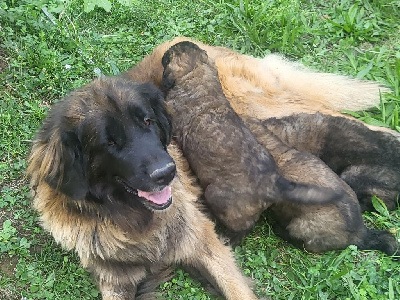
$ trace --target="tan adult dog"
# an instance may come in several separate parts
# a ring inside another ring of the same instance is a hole
[[[208,56],[214,61],[217,67],[220,81],[224,92],[232,106],[239,115],[255,117],[261,119],[286,116],[301,113],[311,113],[318,112],[333,115],[343,115],[339,112],[344,110],[355,111],[371,108],[379,104],[379,93],[389,91],[375,82],[352,79],[348,77],[334,74],[317,72],[307,69],[301,64],[288,61],[279,56],[271,54],[262,59],[238,53],[224,47],[212,46],[184,37],[179,37],[157,46],[153,51],[134,67],[126,72],[123,76],[143,82],[152,81],[156,86],[160,86],[162,80],[163,68],[161,61],[164,54],[172,45],[184,41],[192,42],[207,52]]]
[[[103,300],[153,299],[152,291],[163,280],[168,278],[170,267],[178,264],[196,269],[229,300],[256,299],[245,278],[237,267],[230,249],[219,240],[214,230],[214,225],[202,212],[197,199],[200,193],[178,148],[170,143],[171,121],[166,109],[162,93],[150,83],[137,83],[118,77],[97,80],[71,93],[51,109],[33,143],[28,170],[30,176],[34,200],[33,205],[39,214],[42,224],[64,248],[76,251],[84,267],[91,272],[97,281]]]

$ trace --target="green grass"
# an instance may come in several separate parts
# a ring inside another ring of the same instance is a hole
[[[84,0],[80,1],[58,0],[7,0],[0,3],[0,99],[0,299],[101,299],[90,277],[80,266],[76,256],[59,248],[39,226],[36,215],[30,208],[29,192],[23,177],[31,139],[50,106],[69,91],[90,81],[100,74],[116,74],[131,67],[158,44],[177,35],[189,36],[207,43],[231,47],[243,53],[262,56],[271,52],[279,52],[319,70],[333,72],[378,81],[390,87],[394,93],[382,95],[381,105],[368,112],[356,112],[357,116],[367,122],[399,130],[400,75],[400,1],[378,0],[363,1],[233,0],[214,0],[192,1],[188,0],[116,1]],[[275,236],[263,218],[254,230],[235,251],[239,265],[249,277],[254,279],[257,294],[279,299],[400,299],[400,265],[382,254],[371,251],[358,251],[354,248],[317,255],[298,250]],[[182,271],[178,271],[175,277],[160,288],[167,299],[214,299],[195,281]],[[379,213],[366,213],[364,217],[369,226],[390,230],[400,237],[400,210],[389,212],[377,204]],[[43,7],[51,14],[45,15]],[[93,5],[97,3],[107,9]]]

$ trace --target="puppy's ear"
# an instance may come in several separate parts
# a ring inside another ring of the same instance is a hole
[[[173,73],[171,69],[167,67],[171,61],[173,53],[171,50],[167,50],[164,54],[162,58],[162,64],[164,68],[162,80],[160,88],[161,90],[164,94],[164,96],[166,96],[169,90],[173,88],[175,84],[175,78],[172,73]]]
[[[173,88],[175,84],[175,81],[191,72],[196,68],[202,65],[208,63],[208,57],[207,53],[192,42],[185,41],[176,44],[166,51],[162,59],[162,64],[164,68],[163,79],[161,84],[161,88],[165,95],[169,90]]]

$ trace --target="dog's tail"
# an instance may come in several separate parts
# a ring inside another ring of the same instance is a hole
[[[295,94],[299,95],[303,98],[321,102],[329,108],[339,112],[343,110],[354,110],[352,111],[364,110],[379,105],[380,93],[391,91],[376,82],[371,81],[355,79],[345,76],[329,73],[324,73],[311,70],[298,63],[291,62],[277,55],[267,55],[262,61],[259,66],[260,74],[265,74],[270,79],[274,80],[273,84],[280,90],[285,91],[289,91]]]
[[[254,94],[257,96],[262,90],[265,96],[262,102],[256,104],[273,111],[275,117],[280,113],[272,109],[277,106],[288,110],[293,109],[297,112],[307,112],[320,111],[340,113],[344,110],[355,111],[365,110],[379,105],[381,93],[390,92],[389,89],[376,82],[351,78],[347,76],[320,72],[307,68],[300,63],[290,61],[278,55],[271,54],[262,59],[244,55],[230,54],[223,57],[217,57],[216,62],[219,73],[224,75],[221,81],[231,81],[221,84],[229,86],[228,94],[232,94],[231,99],[243,97]],[[270,113],[261,111],[262,115],[271,116]],[[262,108],[254,106],[252,110],[258,111]],[[284,103],[288,103],[287,108]]]
[[[284,106],[284,101],[291,101],[290,106],[294,106],[293,99],[300,99],[296,108],[297,112],[307,112],[319,110],[335,111],[339,113],[344,110],[355,111],[364,110],[379,105],[380,93],[391,91],[376,82],[351,78],[346,76],[329,73],[325,73],[312,70],[299,63],[289,61],[279,55],[271,54],[262,59],[236,53],[226,48],[206,45],[184,37],[178,37],[171,41],[165,42],[155,48],[153,52],[133,68],[123,75],[133,80],[143,82],[152,81],[155,85],[160,86],[162,79],[163,67],[161,63],[161,59],[165,52],[173,45],[183,41],[191,41],[207,52],[208,56],[216,63],[222,81],[233,80],[226,86],[230,87],[225,92],[239,98],[243,95],[244,98],[255,91],[259,92],[260,87],[270,97],[264,105],[269,109],[275,105]]]

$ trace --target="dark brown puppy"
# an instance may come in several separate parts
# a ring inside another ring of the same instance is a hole
[[[73,92],[53,107],[34,141],[28,170],[34,195],[34,207],[39,213],[43,225],[64,248],[77,251],[84,267],[92,273],[98,283],[103,300],[148,299],[152,298],[151,289],[167,276],[169,267],[176,264],[188,265],[200,271],[228,300],[257,299],[236,266],[231,251],[218,240],[212,222],[203,215],[195,203],[201,191],[195,186],[180,152],[173,146],[168,146],[170,139],[170,119],[166,111],[162,93],[150,84],[139,84],[119,78],[107,78],[95,81]]]
[[[272,205],[269,210],[271,216],[270,220],[275,233],[299,247],[312,252],[321,252],[330,250],[343,249],[350,245],[354,245],[363,250],[379,250],[389,255],[395,254],[399,246],[394,236],[386,231],[368,229],[363,222],[360,205],[356,194],[349,185],[344,182],[335,172],[320,159],[311,153],[304,151],[299,151],[289,146],[268,129],[271,128],[280,133],[280,137],[284,136],[294,144],[311,145],[312,136],[307,139],[310,143],[305,143],[301,136],[297,136],[288,128],[295,123],[290,121],[287,125],[271,120],[261,121],[250,118],[243,118],[246,124],[260,141],[270,152],[284,176],[296,182],[316,184],[323,187],[331,188],[341,194],[341,199],[333,203],[321,205],[307,205],[296,203],[277,203]],[[341,128],[347,133],[345,137],[350,138],[353,131],[348,128],[355,121],[344,119],[349,123]],[[302,116],[301,128],[307,128],[315,117],[308,120],[306,116]],[[321,136],[317,136],[321,133],[313,131],[318,141],[330,143]],[[367,139],[360,139],[365,144],[360,146],[371,146]],[[329,149],[340,149],[339,145],[329,145]],[[335,161],[334,156],[329,154],[330,161]],[[308,147],[316,150],[316,145]],[[335,140],[339,144],[347,141],[341,141]],[[326,133],[323,127],[317,127]],[[329,130],[336,130],[332,125]],[[323,152],[315,151],[322,155]],[[362,157],[367,157],[364,152]],[[370,173],[366,172],[366,178]]]
[[[162,87],[167,94],[167,102],[172,111],[173,119],[173,134],[176,139],[205,192],[205,198],[207,205],[223,224],[235,232],[244,232],[250,229],[263,211],[272,203],[286,201],[305,203],[325,203],[335,200],[339,197],[332,189],[289,181],[280,174],[273,159],[265,148],[259,144],[255,137],[231,107],[224,95],[220,86],[216,69],[208,58],[207,53],[191,42],[182,42],[171,47],[165,54],[162,61],[165,68],[164,73]]]
[[[362,210],[373,210],[371,199],[376,194],[386,205],[388,209],[395,209],[398,205],[398,198],[400,191],[400,134],[393,132],[376,131],[372,130],[362,123],[348,118],[319,114],[308,114],[302,113],[279,119],[271,118],[263,122],[264,126],[273,132],[282,140],[298,150],[310,152],[320,158],[354,190],[360,203]]]
[[[165,66],[163,88],[168,90],[167,101],[172,110],[174,126],[174,135],[205,190],[205,199],[212,212],[231,230],[245,230],[247,224],[252,224],[263,210],[273,202],[278,202],[272,206],[276,219],[275,229],[288,240],[313,252],[319,252],[336,249],[343,249],[353,243],[361,249],[371,249],[380,250],[390,255],[394,254],[397,248],[396,240],[389,232],[368,230],[363,223],[360,207],[356,196],[352,189],[333,172],[325,163],[310,153],[298,151],[284,143],[259,120],[250,118],[240,119],[233,111],[223,93],[218,80],[216,69],[203,50],[188,42],[182,42],[171,47],[166,53],[162,61]],[[285,193],[288,187],[281,183],[286,181],[278,172],[275,162],[284,176],[294,182],[303,184],[302,188],[306,187],[311,191],[310,195],[314,195],[326,188],[328,194],[332,189],[338,192],[338,199],[332,203],[324,203],[320,205],[310,205],[310,200],[305,198],[302,204],[296,197],[296,202],[282,201],[282,199],[292,200],[291,194],[308,197],[292,182],[290,193]],[[317,190],[312,184],[316,184],[321,188]],[[285,128],[280,132],[286,132]]]

